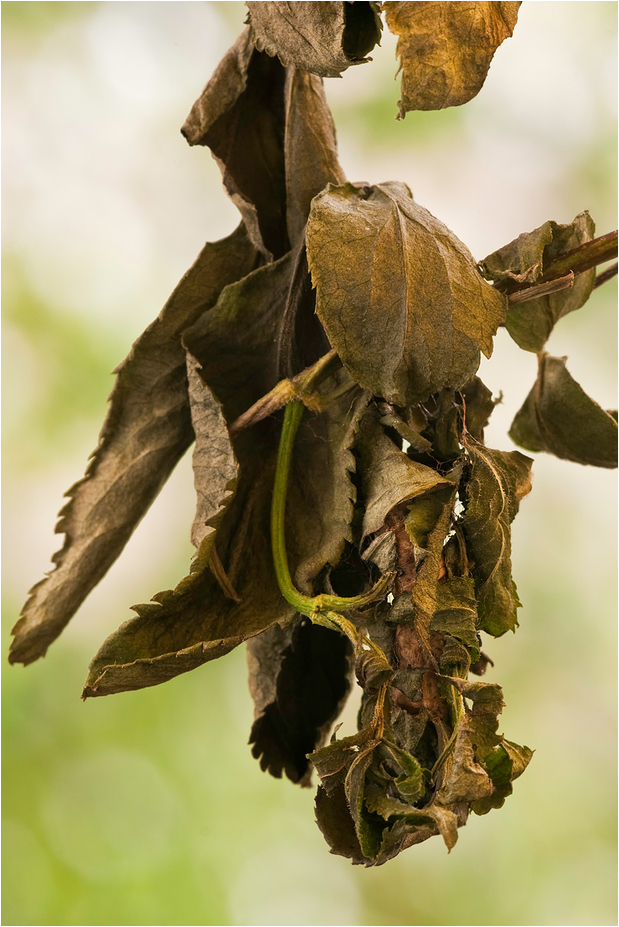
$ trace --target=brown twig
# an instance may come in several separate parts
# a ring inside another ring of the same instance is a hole
[[[342,364],[334,348],[312,365],[290,379],[281,380],[269,393],[262,397],[232,423],[229,434],[234,435],[267,417],[286,405],[294,399],[301,399],[307,407],[317,412],[320,405],[319,398],[311,395],[311,390],[322,375],[330,372],[334,365]]]
[[[617,275],[618,269],[618,263],[616,263],[600,273],[596,277],[594,284],[594,289],[602,285],[610,280]]]
[[[542,282],[562,276],[571,270],[575,275],[581,273],[618,256],[618,231],[616,230],[584,243],[550,262],[545,269],[542,279],[538,282]]]
[[[531,286],[525,283],[512,280],[502,280],[494,286],[509,297],[510,306],[571,286],[576,276],[598,265],[618,257],[618,231],[616,230],[584,243],[572,250],[561,255],[548,263],[535,285]],[[553,283],[562,284],[553,289],[539,289]],[[596,287],[614,275],[615,271],[607,277],[596,282]],[[529,295],[515,298],[515,294],[525,294]]]
[[[572,272],[564,276],[548,282],[534,285],[514,292],[509,295],[508,300],[510,306],[516,305],[534,299],[571,287],[574,283],[575,277],[574,273]]]

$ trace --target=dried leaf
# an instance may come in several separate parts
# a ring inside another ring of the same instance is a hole
[[[68,491],[69,502],[63,508],[55,531],[66,534],[64,546],[53,558],[55,570],[34,588],[14,629],[15,638],[10,655],[11,662],[29,663],[43,655],[94,587],[98,583],[121,552],[132,533],[194,437],[189,408],[185,354],[180,339],[184,330],[214,305],[222,288],[251,270],[257,259],[242,225],[229,238],[205,246],[192,268],[185,274],[162,311],[133,346],[127,359],[117,368],[117,379],[111,395],[109,411],[84,478]]]
[[[318,787],[315,802],[316,821],[332,853],[350,859],[355,863],[366,863],[361,849],[354,824],[347,801],[343,783],[329,792],[323,786]]]
[[[430,626],[431,630],[442,632],[458,639],[467,647],[475,651],[475,659],[478,659],[478,643],[476,630],[477,618],[477,610],[473,576],[454,577],[443,582],[438,582],[434,589],[435,593],[434,609]]]
[[[356,388],[352,391],[344,394],[330,403],[326,410],[316,415],[306,414],[297,434],[289,479],[287,502],[287,547],[291,571],[296,587],[307,594],[313,594],[313,581],[328,563],[335,568],[343,554],[346,541],[352,541],[352,524],[356,492],[351,476],[356,471],[356,459],[352,451],[360,421],[370,396]],[[340,371],[327,380],[324,388],[334,390],[342,382],[344,372]]]
[[[322,79],[304,70],[288,69],[286,77],[285,93],[286,99],[285,159],[286,169],[286,202],[288,235],[293,245],[303,238],[312,199],[330,183],[340,184],[345,182],[345,176],[338,162],[335,131],[332,117],[326,99]]]
[[[456,484],[417,501],[412,505],[405,523],[407,531],[411,537],[425,543],[421,549],[425,551],[425,555],[418,566],[416,580],[412,590],[412,601],[416,615],[415,623],[427,649],[429,648],[429,636],[432,617],[445,601],[440,582],[443,562],[443,549],[452,522],[457,486],[457,478],[462,470],[457,467],[454,474]]]
[[[378,420],[375,410],[371,407],[362,419],[356,450],[359,460],[359,470],[364,506],[362,537],[366,538],[382,528],[388,513],[397,506],[439,489],[451,488],[452,484],[435,470],[410,459],[385,433]]]
[[[529,451],[543,451],[565,460],[608,468],[617,467],[617,422],[612,413],[605,411],[587,395],[567,371],[565,364],[566,358],[558,358],[542,353],[539,358],[538,376],[533,388],[513,421],[509,434],[515,443]]]
[[[91,664],[84,696],[109,694],[128,688],[154,685],[209,660],[278,622],[290,621],[295,612],[282,597],[274,575],[270,546],[263,541],[270,535],[270,504],[278,440],[278,424],[270,418],[235,436],[234,451],[240,467],[236,492],[220,521],[216,537],[218,557],[240,602],[236,602],[226,595],[208,567],[215,536],[207,534],[187,575],[174,590],[157,593],[152,604],[134,606],[139,616],[126,622],[107,640]],[[223,291],[215,307],[184,335],[185,347],[198,362],[200,375],[221,405],[228,425],[275,385],[277,360],[275,334],[284,311],[292,263],[291,254],[274,263],[258,269]],[[180,660],[178,652],[189,652],[191,659]]]
[[[182,131],[190,145],[201,145],[210,147],[223,172],[224,186],[245,220],[251,239],[268,260],[279,257],[302,239],[311,201],[329,182],[341,183],[345,178],[337,159],[335,130],[320,78],[304,71],[283,68],[279,61],[255,49],[249,31],[245,30],[224,58],[191,111]]]
[[[195,442],[192,460],[197,501],[196,515],[192,527],[191,540],[195,547],[199,547],[206,536],[215,530],[211,522],[217,515],[220,508],[228,503],[235,488],[238,470],[226,425],[220,405],[199,376],[195,359],[187,354],[188,389],[192,424],[195,436]]]
[[[587,211],[576,216],[571,224],[561,225],[551,220],[529,233],[524,233],[507,245],[485,258],[480,264],[480,268],[487,278],[498,283],[534,284],[542,277],[545,268],[549,263],[594,237],[595,225]],[[525,350],[536,352],[541,351],[557,321],[565,315],[579,308],[588,300],[594,286],[596,271],[592,269],[576,276],[572,286],[555,293],[509,307],[505,325],[509,333],[519,346]]]
[[[290,247],[286,223],[285,124],[284,88],[286,73],[279,60],[256,51],[248,27],[224,57],[191,111],[181,131],[190,145],[208,146],[222,169],[224,186],[241,213],[252,241],[268,260],[282,256]]]
[[[501,401],[501,396],[497,400],[493,399],[492,393],[479,378],[475,377],[461,390],[464,413],[464,422],[467,433],[482,444],[484,440],[484,430],[497,403]]]
[[[476,748],[493,748],[503,740],[502,736],[497,734],[498,726],[498,717],[504,706],[502,688],[496,684],[470,681],[461,678],[444,676],[443,678],[459,691],[464,698],[472,702],[472,709],[465,712],[466,725],[473,744]]]
[[[359,2],[247,2],[256,48],[272,56],[277,55],[284,66],[292,66],[325,77],[339,77],[342,71],[352,65],[364,63],[371,59],[365,57],[380,40],[382,28],[379,3]]]
[[[331,341],[351,375],[364,389],[404,407],[420,401],[443,387],[461,388],[472,378],[479,364],[481,350],[489,357],[496,328],[505,319],[506,299],[483,280],[468,249],[441,223],[415,202],[405,184],[387,183],[372,187],[348,184],[330,187],[313,200],[306,235],[309,266],[317,293],[317,312]]]
[[[398,38],[396,54],[401,58],[402,80],[402,98],[399,102],[400,119],[410,110],[435,110],[464,104],[477,95],[484,83],[491,61],[498,46],[513,33],[516,24],[520,2],[384,2],[383,6],[388,27]]]
[[[380,849],[381,839],[384,823],[371,818],[364,804],[364,799],[366,776],[374,758],[376,748],[365,747],[354,758],[348,769],[344,783],[345,793],[354,823],[362,854],[369,860],[375,859]]]
[[[530,469],[532,460],[517,452],[506,452],[489,449],[471,439],[466,443],[472,464],[471,474],[466,487],[466,510],[461,520],[470,559],[474,565],[473,573],[475,577],[478,602],[479,628],[495,636],[500,636],[508,630],[514,630],[518,624],[516,610],[520,605],[511,573],[511,523],[517,514],[520,498],[530,490]]]
[[[440,791],[441,801],[447,805],[462,802],[469,803],[487,798],[495,791],[487,771],[476,761],[470,732],[467,727],[466,719],[459,726],[456,736],[453,751],[446,764],[447,769]]]
[[[303,617],[283,628],[276,626],[248,641],[250,691],[255,702],[255,719],[250,736],[253,757],[259,758],[262,769],[279,778],[283,772],[294,782],[309,786],[312,771],[306,755],[321,747],[333,722],[338,716],[351,689],[352,647],[343,635],[312,623]]]

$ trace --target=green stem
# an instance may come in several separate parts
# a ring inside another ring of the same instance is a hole
[[[365,634],[361,633],[352,621],[337,612],[341,610],[354,609],[370,603],[385,594],[395,577],[393,573],[385,573],[370,591],[364,595],[347,598],[323,594],[312,598],[302,594],[294,587],[288,564],[285,535],[286,500],[289,474],[294,442],[303,415],[304,407],[302,400],[296,399],[286,405],[277,460],[271,511],[271,538],[275,573],[281,593],[297,612],[310,618],[311,622],[342,632],[351,642],[358,658],[367,650],[372,650],[384,663],[386,669],[392,674],[392,669],[382,649]],[[378,738],[382,737],[384,726],[385,701],[390,682],[386,680],[381,686],[376,703],[373,722]]]
[[[273,557],[276,577],[281,592],[285,599],[300,613],[310,617],[333,611],[356,609],[372,603],[386,593],[394,578],[395,573],[385,573],[369,592],[355,597],[344,597],[322,594],[312,598],[301,594],[294,586],[289,570],[286,548],[285,533],[285,512],[288,478],[295,437],[302,418],[304,407],[302,400],[292,400],[286,407],[279,448],[272,502],[271,517],[271,530]]]
[[[283,597],[301,614],[309,615],[313,609],[312,600],[298,592],[293,585],[288,566],[285,537],[285,513],[288,478],[295,436],[302,418],[304,407],[300,400],[294,400],[287,405],[280,440],[272,502],[271,519],[271,533],[273,556],[276,578]]]

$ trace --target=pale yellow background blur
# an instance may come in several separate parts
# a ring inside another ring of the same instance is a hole
[[[596,925],[615,924],[616,641],[616,474],[536,455],[534,488],[514,526],[514,573],[523,605],[518,632],[485,646],[497,665],[486,678],[503,685],[506,703],[501,728],[509,738],[537,749],[533,761],[502,810],[471,819],[450,856],[437,837],[380,868],[364,870],[330,855],[313,821],[313,793],[263,775],[246,745],[252,717],[243,650],[159,688],[79,703],[88,661],[106,635],[132,614],[128,607],[177,582],[189,565],[193,491],[189,460],[183,461],[118,562],[42,662],[4,670],[4,925]],[[206,239],[222,238],[237,224],[237,213],[222,192],[218,170],[205,149],[190,150],[178,131],[193,101],[242,26],[246,8],[240,3],[164,2],[6,3],[2,3],[4,140],[4,654],[9,632],[29,587],[43,575],[60,540],[52,532],[63,491],[82,474],[105,412],[111,371],[161,306]],[[351,181],[406,180],[418,201],[445,222],[479,258],[550,218],[564,223],[588,207],[601,234],[616,227],[616,4],[612,2],[524,2],[514,36],[498,50],[482,93],[463,108],[411,115],[397,123],[394,40],[387,34],[373,61],[326,82],[338,129],[342,163]],[[615,408],[616,282],[597,290],[585,308],[561,321],[548,346],[601,405]],[[489,445],[510,449],[506,429],[535,377],[535,357],[521,352],[502,330],[481,375],[504,400],[487,435]],[[351,733],[355,718],[349,709],[344,733]]]

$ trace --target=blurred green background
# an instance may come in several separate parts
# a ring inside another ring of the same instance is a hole
[[[4,670],[4,925],[615,925],[616,475],[536,455],[534,487],[514,526],[514,572],[523,606],[518,633],[485,645],[496,664],[487,678],[504,686],[502,729],[509,738],[537,749],[531,765],[502,810],[470,820],[450,856],[437,837],[382,867],[366,871],[330,855],[313,821],[313,793],[263,775],[246,745],[252,717],[243,649],[165,686],[81,704],[79,696],[89,660],[107,634],[130,615],[128,606],[172,585],[187,571],[194,492],[188,459],[183,461],[116,564],[42,662]],[[52,532],[63,491],[81,475],[104,416],[112,370],[159,309],[206,239],[223,237],[238,218],[221,190],[219,171],[205,149],[190,150],[178,131],[192,103],[243,24],[242,3],[146,2],[2,3],[4,142],[4,647],[28,588],[43,575],[60,541]],[[396,120],[395,41],[387,34],[373,61],[326,82],[338,129],[342,163],[351,181],[406,180],[418,200],[451,227],[479,258],[549,218],[565,223],[588,207],[601,234],[616,227],[616,2],[524,2],[514,36],[499,49],[482,93],[465,107]],[[585,308],[561,321],[548,346],[551,353],[569,356],[568,369],[603,407],[616,407],[616,283],[597,290]],[[481,375],[504,400],[487,435],[489,445],[510,449],[505,432],[535,377],[535,358],[520,351],[502,331]],[[350,706],[342,734],[354,729],[354,706]]]

